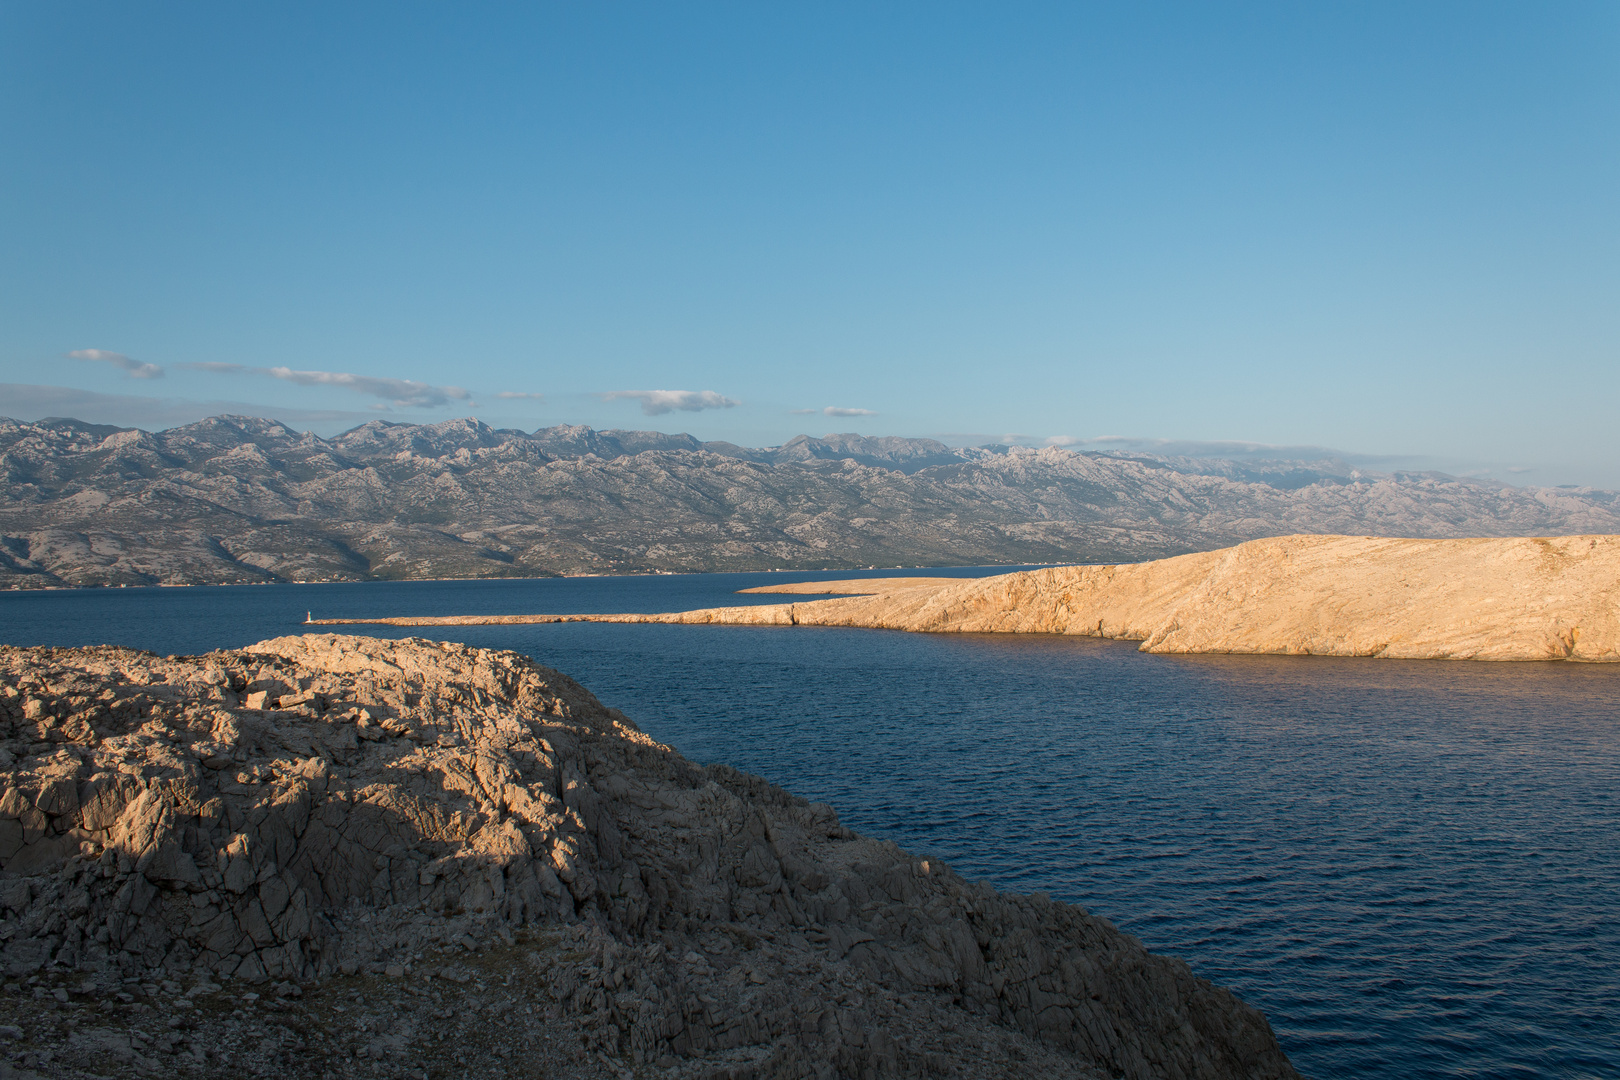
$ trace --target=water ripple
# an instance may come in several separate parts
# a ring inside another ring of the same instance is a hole
[[[1289,1055],[1307,1075],[1326,1077],[1620,1077],[1620,802],[1620,670],[1594,666],[1146,656],[1126,644],[1033,637],[926,636],[832,629],[572,625],[457,628],[443,636],[522,651],[574,675],[653,734],[698,760],[728,762],[839,808],[845,821],[1010,889],[1039,890],[1084,905],[1265,1009]],[[756,576],[103,592],[0,599],[6,640],[70,645],[114,638],[161,651],[197,651],[287,632],[309,605],[373,613],[556,610],[666,610],[731,602],[729,591],[761,579]]]

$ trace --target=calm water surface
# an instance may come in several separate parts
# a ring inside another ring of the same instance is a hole
[[[1620,670],[1602,666],[1140,655],[1131,644],[1043,637],[912,635],[856,629],[564,625],[400,630],[523,651],[572,675],[697,761],[726,761],[838,808],[845,822],[1013,890],[1043,890],[1096,911],[1264,1009],[1297,1066],[1313,1077],[1620,1077]],[[195,652],[297,631],[306,610],[333,615],[668,610],[748,601],[730,593],[772,575],[694,575],[511,582],[394,583],[0,594],[0,640],[20,644],[122,643],[163,652]]]

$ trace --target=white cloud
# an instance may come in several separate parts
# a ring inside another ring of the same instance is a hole
[[[675,411],[699,412],[708,409],[732,408],[742,403],[713,391],[658,390],[620,391],[608,392],[601,395],[604,401],[625,399],[639,401],[644,415],[660,415]]]
[[[370,418],[362,411],[319,410],[264,406],[235,400],[193,400],[103,393],[48,385],[0,384],[0,397],[6,413],[18,419],[30,420],[53,416],[74,418],[89,423],[157,430],[221,415],[242,415],[260,417],[313,428],[334,434]]]
[[[511,400],[534,400],[539,401],[544,400],[544,393],[525,392],[501,391],[496,394],[497,398]]]
[[[472,395],[464,389],[452,386],[439,387],[413,380],[368,376],[345,373],[293,369],[278,366],[269,368],[266,373],[275,378],[307,386],[331,385],[344,387],[365,395],[382,399],[400,407],[436,407],[446,405],[453,400],[467,400]]]
[[[829,406],[821,409],[800,409],[790,410],[790,415],[823,415],[831,417],[865,417],[879,415],[876,411],[866,409]]]
[[[106,363],[122,369],[130,378],[145,379],[154,379],[163,377],[164,373],[163,368],[155,364],[137,361],[122,353],[98,349],[82,349],[69,352],[68,356],[79,360]]]
[[[453,401],[468,401],[471,395],[466,389],[453,386],[437,386],[413,380],[361,375],[348,373],[292,369],[284,366],[260,367],[218,362],[200,362],[178,365],[184,369],[219,374],[248,374],[263,375],[305,386],[340,386],[396,406],[428,408],[444,406]]]

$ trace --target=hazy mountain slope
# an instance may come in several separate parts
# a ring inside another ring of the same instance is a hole
[[[676,435],[560,427],[529,434],[460,419],[432,425],[371,423],[327,440],[260,419],[226,416],[156,433],[95,427],[74,421],[0,422],[0,582],[15,586],[543,575],[566,573],[1140,560],[1285,533],[1333,533],[1433,537],[1620,533],[1620,502],[1612,492],[1583,489],[1524,489],[1434,475],[1360,473],[1336,463],[1235,463],[1023,449],[953,449],[932,441],[846,436],[794,439],[780,448],[748,449]]]

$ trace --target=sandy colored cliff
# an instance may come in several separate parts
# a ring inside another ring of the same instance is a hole
[[[1167,653],[1247,653],[1501,660],[1620,661],[1620,537],[1608,535],[1551,538],[1434,540],[1302,535],[1256,540],[1226,549],[1136,564],[1063,567],[968,580],[903,578],[771,586],[751,592],[840,593],[868,590],[868,594],[777,605],[715,608],[669,614],[422,618],[373,621],[415,625],[588,620],[706,624],[855,626],[925,632],[1048,633],[1140,640],[1145,651]]]

